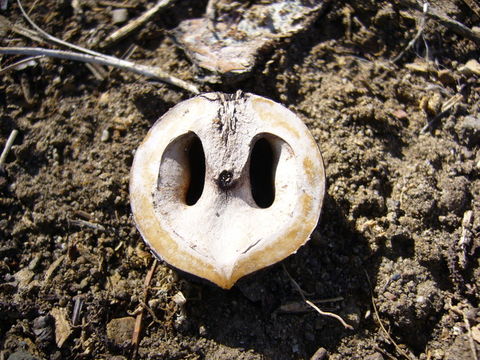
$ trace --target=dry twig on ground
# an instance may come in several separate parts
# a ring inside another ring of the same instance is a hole
[[[127,36],[134,31],[144,24],[149,20],[156,14],[161,10],[169,6],[174,0],[159,0],[153,7],[145,12],[137,18],[131,21],[105,38],[100,44],[101,47],[106,47],[118,41]]]
[[[418,40],[422,35],[426,25],[426,20],[428,12],[429,4],[430,3],[426,2],[423,7],[423,12],[417,32],[415,36],[408,44],[405,49],[404,49],[391,61],[394,63],[401,59],[402,56],[415,45]]]
[[[156,67],[149,66],[138,64],[132,62],[109,56],[98,56],[70,51],[58,50],[52,50],[43,48],[21,47],[0,47],[0,54],[22,55],[35,56],[43,56],[78,61],[88,63],[92,63],[116,67],[125,70],[177,86],[192,93],[197,94],[200,92],[198,88],[195,84],[185,81],[170,75]]]
[[[8,54],[38,56],[45,56],[96,64],[111,66],[139,74],[151,78],[173,85],[196,94],[200,92],[197,86],[191,82],[185,81],[171,75],[156,67],[138,64],[107,55],[66,42],[47,33],[34,23],[23,8],[19,0],[17,1],[23,15],[30,24],[36,30],[35,34],[40,37],[50,42],[67,47],[76,51],[51,50],[43,48],[21,47],[0,47],[0,54]]]
[[[375,316],[375,318],[379,325],[382,330],[388,339],[393,345],[398,353],[406,359],[411,360],[411,357],[401,348],[399,346],[392,337],[383,324],[382,320],[380,318],[377,307],[376,308],[375,299],[373,293],[372,285],[369,277],[368,274],[364,268],[364,271],[369,285],[371,296],[371,301]]]
[[[10,134],[8,138],[4,148],[0,156],[0,167],[3,166],[6,161],[6,159],[14,142],[16,137],[18,134],[18,130],[14,129]]]
[[[141,333],[143,320],[144,311],[144,307],[142,306],[140,311],[137,315],[134,330],[132,336],[133,353],[131,358],[135,360],[138,350],[138,346],[140,342]],[[143,304],[147,302],[148,295],[148,291],[150,287],[150,284],[154,274],[157,263],[157,259],[154,259],[151,267],[149,271],[146,276],[144,283]]]
[[[474,31],[460,22],[451,18],[440,10],[430,5],[428,10],[427,17],[437,21],[457,34],[469,39],[475,42],[475,43],[480,44],[480,34]],[[412,7],[418,10],[423,11],[423,5],[415,1],[403,0],[399,1],[408,7]]]
[[[354,328],[350,325],[345,322],[339,315],[329,312],[327,312],[323,311],[310,301],[305,298],[304,292],[299,285],[288,272],[283,264],[283,268],[289,279],[290,279],[301,296],[304,302],[317,311],[320,315],[324,316],[331,317],[339,321],[346,329],[353,330]]]

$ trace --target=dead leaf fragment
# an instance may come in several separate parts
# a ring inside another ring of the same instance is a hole
[[[126,342],[131,340],[135,325],[135,317],[123,317],[121,318],[112,319],[107,325],[107,337],[114,342],[119,345],[123,344]]]
[[[54,317],[55,321],[55,338],[58,348],[61,348],[64,343],[72,333],[72,329],[68,320],[68,311],[64,308],[53,308],[49,313]]]

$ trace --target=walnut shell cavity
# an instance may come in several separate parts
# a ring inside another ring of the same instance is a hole
[[[280,261],[295,252],[307,242],[317,223],[321,211],[325,190],[325,174],[322,157],[315,141],[302,121],[292,112],[283,106],[263,97],[238,91],[237,94],[207,93],[182,102],[171,109],[155,123],[136,152],[131,172],[130,197],[134,220],[143,238],[157,256],[178,269],[209,280],[225,289],[231,288],[239,278]]]

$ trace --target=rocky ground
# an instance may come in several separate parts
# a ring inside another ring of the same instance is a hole
[[[281,263],[242,280],[229,292],[174,271],[162,262],[157,265],[149,288],[137,358],[163,359],[394,359],[477,359],[480,354],[480,262],[480,108],[480,72],[478,44],[447,21],[429,15],[433,9],[479,34],[480,14],[477,0],[432,1],[426,16],[415,1],[332,1],[319,17],[295,35],[286,38],[260,54],[255,67],[240,79],[222,79],[210,84],[181,47],[172,40],[172,32],[183,20],[204,16],[207,1],[178,0],[124,40],[101,51],[120,57],[135,44],[129,59],[144,64],[155,65],[180,78],[196,83],[202,91],[232,91],[239,89],[271,98],[289,107],[304,120],[317,141],[326,163],[327,193],[320,222],[307,245]],[[155,120],[175,104],[192,96],[187,90],[108,67],[97,77],[83,63],[45,58],[0,74],[0,147],[15,128],[19,132],[0,175],[0,359],[121,359],[134,357],[131,341],[135,320],[145,301],[144,283],[153,260],[134,225],[129,206],[128,185],[133,153]],[[127,19],[134,19],[153,5],[154,1],[37,1],[24,1],[32,19],[49,33],[85,47],[93,47],[119,26],[111,21],[116,8],[127,8]],[[9,6],[0,12],[0,46],[42,46],[6,28],[4,19],[27,28],[16,3],[1,1]],[[336,319],[322,316],[305,305],[291,277],[321,309],[340,315],[354,330],[345,329]],[[0,60],[2,69],[21,58],[4,55]],[[415,44],[402,53],[414,37]]]

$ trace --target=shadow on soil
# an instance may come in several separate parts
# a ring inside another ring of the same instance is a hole
[[[346,220],[343,211],[332,199],[326,197],[321,221],[312,235],[312,239],[295,254],[278,264],[240,280],[231,291],[225,291],[212,285],[190,285],[198,295],[196,300],[190,301],[187,310],[190,321],[187,332],[194,334],[204,332],[206,337],[232,348],[252,349],[271,359],[288,359],[296,357],[310,357],[320,347],[333,350],[345,336],[351,333],[336,320],[321,316],[305,305],[289,275],[294,279],[303,290],[307,299],[312,301],[337,298],[336,300],[319,303],[321,310],[335,312],[355,327],[355,331],[362,331],[364,314],[370,307],[370,294],[369,285],[363,269],[367,270],[372,281],[376,278],[377,268],[370,264],[371,251],[366,240],[352,229]]]

